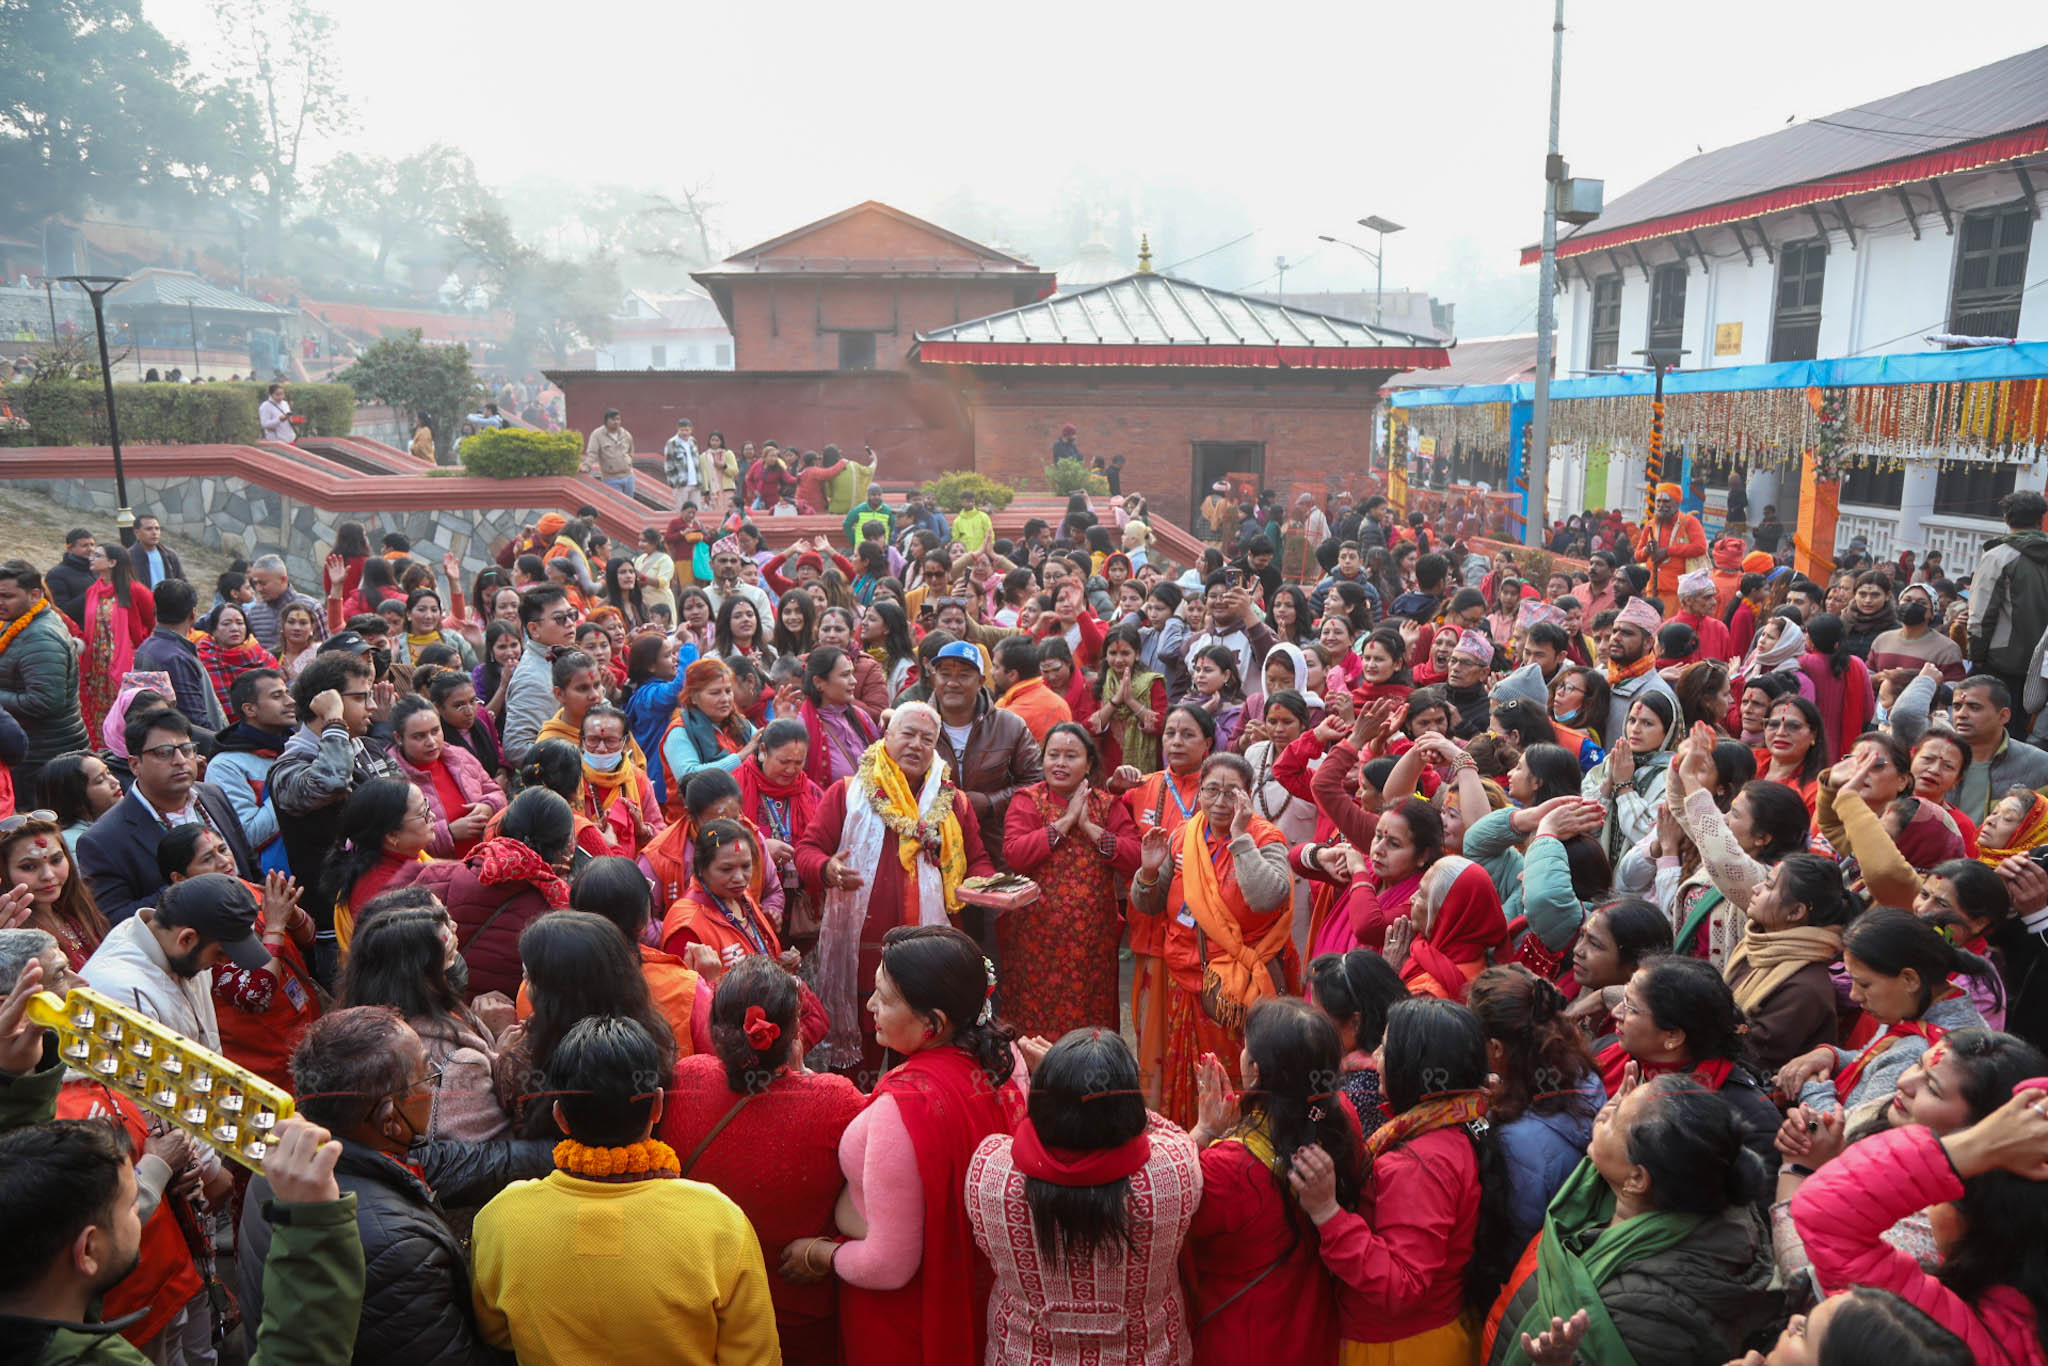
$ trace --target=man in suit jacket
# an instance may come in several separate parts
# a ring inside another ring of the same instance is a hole
[[[78,864],[102,913],[117,924],[153,902],[167,885],[157,868],[156,849],[164,834],[176,826],[200,820],[223,837],[235,859],[240,877],[255,882],[262,875],[246,835],[225,794],[215,785],[197,781],[196,750],[189,721],[177,710],[165,706],[127,720],[126,735],[135,782],[129,793],[79,838]]]
[[[135,579],[146,589],[153,589],[165,579],[185,579],[185,573],[176,552],[162,544],[161,520],[154,514],[143,513],[137,517],[134,528],[136,543],[127,550]]]

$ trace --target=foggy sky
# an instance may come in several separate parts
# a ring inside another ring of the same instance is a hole
[[[468,149],[488,186],[539,173],[664,187],[709,182],[727,248],[738,248],[869,197],[929,216],[962,192],[987,205],[1044,205],[1081,183],[1183,182],[1209,199],[1239,203],[1258,237],[1201,278],[1227,288],[1269,288],[1272,257],[1288,256],[1287,289],[1372,287],[1368,261],[1315,239],[1322,232],[1373,244],[1352,221],[1376,212],[1408,226],[1387,244],[1387,285],[1428,287],[1476,267],[1514,272],[1516,249],[1538,237],[1552,10],[1545,0],[1313,3],[1285,0],[1240,6],[1061,0],[1031,4],[675,4],[636,0],[353,0],[332,4],[360,119],[351,147],[396,156],[438,138]],[[1562,147],[1576,174],[1606,179],[1608,199],[1704,146],[1709,150],[2048,43],[2048,7],[2037,0],[1981,0],[1948,16],[1907,0],[1777,0],[1679,6],[1666,0],[1568,0]],[[1244,228],[1189,221],[1145,224],[1162,264],[1215,247]],[[196,54],[210,41],[206,0],[144,0],[144,14]]]

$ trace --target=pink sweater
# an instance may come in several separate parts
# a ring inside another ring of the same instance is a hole
[[[908,1284],[920,1268],[924,1233],[923,1191],[915,1150],[894,1098],[884,1095],[876,1098],[850,1122],[839,1143],[839,1159],[853,1205],[866,1227],[865,1236],[843,1243],[834,1257],[834,1272],[841,1280],[868,1290],[896,1290]],[[1013,1077],[1020,1090],[1028,1090],[1028,1076],[1020,1055],[1013,1053]]]
[[[2016,1289],[2002,1285],[1991,1288],[1973,1306],[1920,1267],[1912,1255],[1886,1242],[1883,1235],[1900,1219],[1929,1206],[1958,1199],[1964,1188],[1934,1132],[1916,1124],[1873,1136],[1855,1144],[1806,1180],[1792,1199],[1791,1214],[1821,1284],[1831,1286],[1865,1285],[1898,1293],[1963,1339],[1976,1359],[2048,1366],[2036,1331],[2034,1309]]]
[[[892,1096],[877,1097],[847,1127],[839,1144],[839,1159],[855,1209],[866,1224],[866,1236],[843,1243],[834,1257],[834,1273],[848,1283],[872,1290],[894,1290],[908,1284],[920,1267],[924,1221],[922,1184],[912,1140]]]

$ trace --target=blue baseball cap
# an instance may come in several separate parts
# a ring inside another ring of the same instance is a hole
[[[934,670],[940,661],[955,660],[968,664],[978,673],[983,672],[983,661],[980,651],[976,645],[967,641],[955,641],[941,647],[933,659]]]

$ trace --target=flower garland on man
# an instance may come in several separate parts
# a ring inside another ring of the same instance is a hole
[[[823,1066],[879,1065],[880,1047],[860,1032],[860,999],[880,960],[883,935],[898,925],[945,924],[958,912],[961,881],[994,873],[969,804],[936,752],[941,720],[929,705],[909,702],[895,709],[883,738],[865,751],[854,774],[830,786],[815,819],[797,835],[795,854],[800,877],[825,909],[819,944],[819,987],[833,1030],[812,1056]]]

